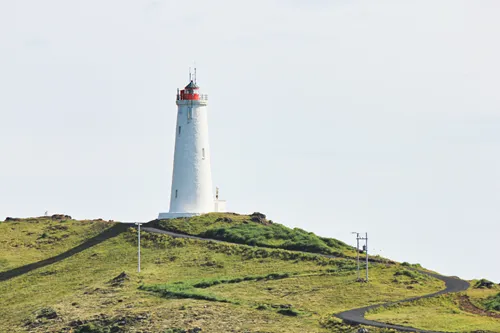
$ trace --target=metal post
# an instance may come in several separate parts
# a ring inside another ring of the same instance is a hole
[[[359,251],[359,239],[360,241],[359,233],[357,233],[357,278],[359,281],[360,277],[360,262],[359,258],[360,260]]]
[[[141,223],[136,223],[137,226],[138,224],[138,271],[140,274],[141,270],[141,260],[140,243],[140,231]]]
[[[367,283],[369,278],[368,275],[368,266],[369,262],[368,251],[368,235],[366,232],[365,236],[366,244],[365,242],[366,246],[366,281]]]
[[[351,232],[351,234],[356,234],[357,245],[356,249],[357,253],[357,281],[359,281],[360,277],[360,264],[359,247],[359,242],[361,238],[360,237],[358,232]]]

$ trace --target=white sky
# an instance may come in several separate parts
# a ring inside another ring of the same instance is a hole
[[[196,60],[199,84],[210,97],[209,111],[213,176],[231,210],[242,213],[261,211],[277,222],[354,243],[350,231],[369,232],[373,252],[401,261],[417,262],[437,271],[466,278],[485,277],[500,282],[499,244],[500,224],[500,42],[500,1],[397,1],[334,1],[264,0],[248,1],[72,0],[4,0],[0,2],[0,216],[39,216],[45,211],[67,213],[76,218],[102,218],[129,221],[154,219],[159,211],[168,210],[176,112],[175,90],[187,84],[188,68]]]

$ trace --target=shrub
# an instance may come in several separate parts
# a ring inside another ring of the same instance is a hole
[[[269,308],[269,306],[265,304],[261,304],[257,306],[256,309],[259,310],[268,310]]]
[[[487,309],[489,310],[500,311],[500,293],[498,293],[498,294],[492,297],[487,299],[484,303]]]
[[[422,275],[416,272],[404,269],[403,269],[396,271],[394,274],[394,276],[405,276],[415,280],[421,278],[422,276]]]
[[[407,262],[403,262],[402,264],[401,262],[401,266],[408,267],[416,268],[418,269],[422,269],[422,268],[421,264],[417,263],[415,264],[411,264]]]
[[[266,221],[262,222],[262,217],[255,213],[251,216],[239,216],[237,215],[229,217],[224,214],[208,214],[187,219],[176,219],[157,221],[154,222],[155,226],[166,230],[208,238],[253,246],[266,247],[308,252],[340,255],[344,250],[352,248],[342,242],[334,239],[319,237],[313,233],[297,228],[292,229],[282,225]],[[259,218],[259,222],[251,221],[257,217]]]
[[[475,283],[474,288],[480,289],[484,289],[485,288],[489,289],[493,288],[495,284],[493,282],[486,279],[480,279]]]

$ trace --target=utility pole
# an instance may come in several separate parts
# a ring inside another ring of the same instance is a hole
[[[357,248],[356,254],[357,252],[357,280],[361,279],[360,278],[360,269],[359,246],[359,242],[360,238],[359,233],[355,232],[352,232],[352,234],[356,234],[357,245],[356,250]]]
[[[360,233],[356,232],[352,232],[352,234],[356,234],[357,246],[357,281],[360,281],[360,270],[359,241],[361,240],[365,240],[365,244],[363,247],[364,252],[365,250],[366,256],[366,281],[367,283],[369,279],[368,266],[369,262],[368,251],[368,235],[369,234],[365,233],[365,237],[360,237]]]
[[[135,223],[138,227],[138,271],[140,274],[141,270],[141,260],[140,243],[140,239],[141,241],[140,234],[141,222],[137,222]]]
[[[366,282],[370,281],[369,280],[368,267],[369,262],[368,251],[368,235],[366,231],[365,236],[365,241],[366,259]]]

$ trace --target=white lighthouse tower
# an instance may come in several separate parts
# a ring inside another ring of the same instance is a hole
[[[219,200],[218,193],[214,201],[211,169],[207,114],[208,95],[202,95],[196,82],[196,73],[192,81],[190,73],[190,82],[185,88],[177,92],[176,103],[178,107],[176,128],[174,161],[169,213],[159,213],[159,219],[166,219],[180,217],[188,217],[216,211],[225,211],[225,201]]]

